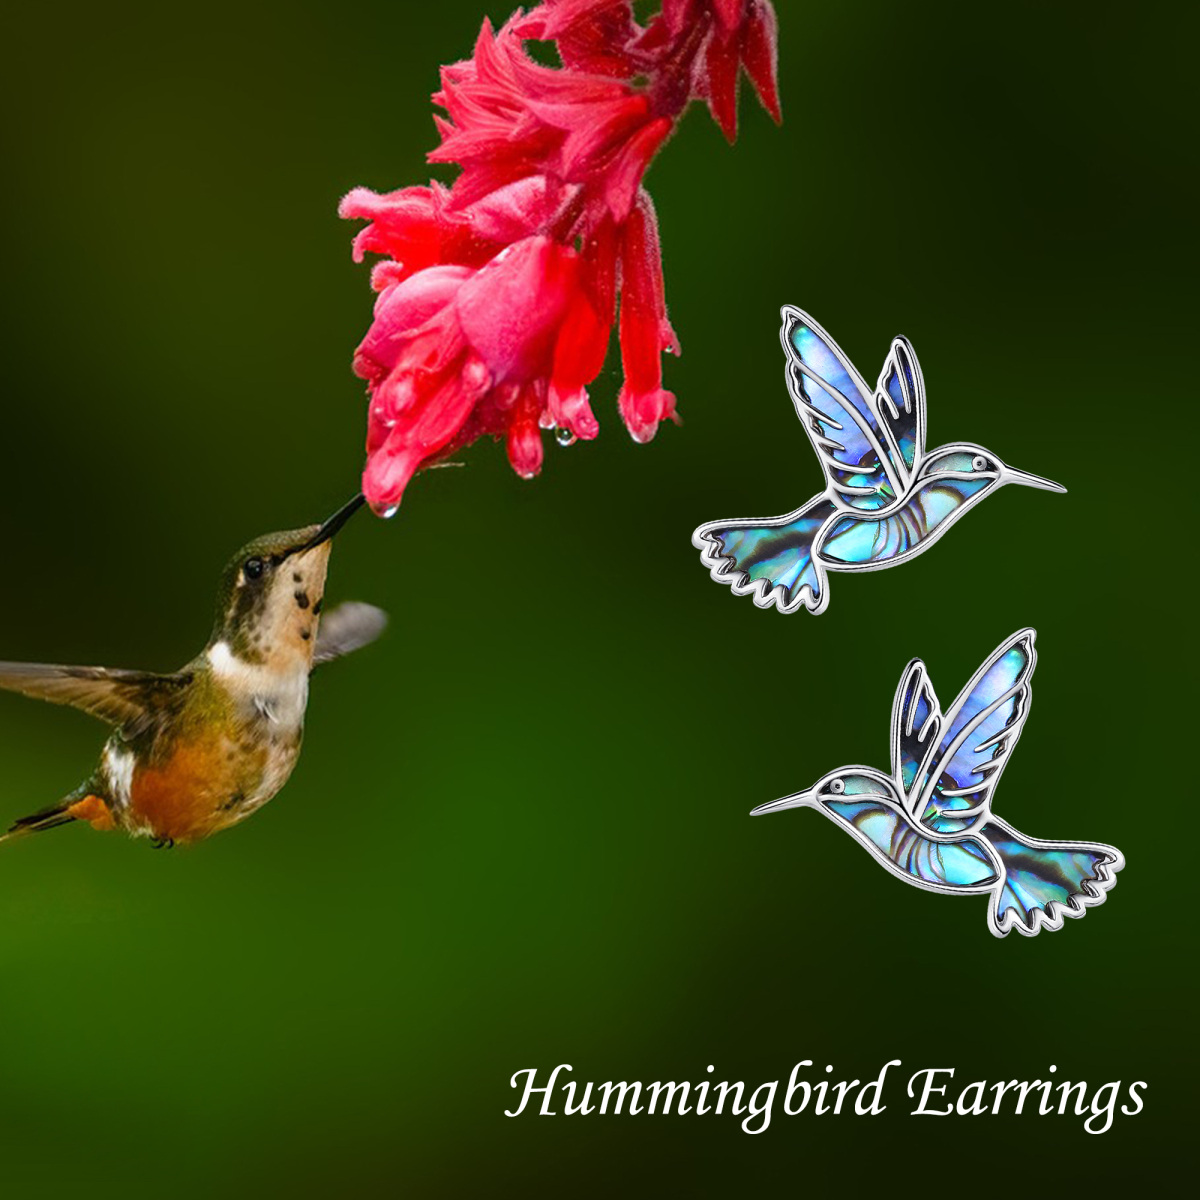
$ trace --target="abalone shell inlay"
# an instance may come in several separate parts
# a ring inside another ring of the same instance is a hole
[[[904,691],[899,703],[899,718],[900,722],[895,749],[897,760],[895,764],[905,795],[911,794],[918,771],[940,726],[940,709],[923,665],[918,662],[910,668],[903,682]],[[938,722],[932,729],[926,727],[932,718]]]
[[[1024,637],[995,659],[955,712],[931,762],[938,779],[921,815],[922,824],[941,833],[956,832],[968,827],[974,819],[955,819],[953,812],[980,806],[992,786],[998,760],[1003,760],[1011,746],[1006,730],[1015,735],[1024,719],[1027,687],[1034,663],[1032,642]],[[950,753],[964,731],[968,731],[960,745]],[[944,795],[948,792],[964,792],[964,795]],[[996,707],[980,719],[992,705]]]
[[[926,837],[890,806],[879,801],[824,799],[823,803],[829,811],[855,828],[893,862],[916,880],[953,887],[980,887],[996,881],[997,877],[987,854],[978,842],[968,839],[953,843],[938,843]]]
[[[791,522],[776,526],[733,525],[724,529],[711,530],[709,536],[718,540],[723,554],[733,560],[736,569],[752,580],[762,580],[784,587],[792,600],[806,583],[818,599],[822,590],[820,574],[812,558],[814,537],[835,510],[832,502],[820,500],[801,511]]]
[[[908,468],[912,469],[918,455],[917,440],[919,428],[918,410],[924,399],[918,393],[916,378],[907,343],[897,339],[886,364],[883,392],[879,397],[879,409],[881,417]]]
[[[1029,930],[1036,927],[1031,913],[1052,903],[1073,907],[1071,897],[1085,895],[1084,884],[1099,879],[1101,866],[1113,860],[1108,854],[1078,846],[1063,845],[1056,848],[1031,846],[1022,841],[1006,828],[996,823],[989,823],[982,831],[999,853],[1006,871],[1005,882],[998,892],[996,904],[997,918],[1002,921],[1008,911]]]
[[[873,488],[871,495],[841,492],[847,506],[867,510],[882,508],[895,500],[895,490],[881,453],[880,430],[865,388],[818,333],[792,316],[787,340],[809,374],[794,361],[789,366],[791,382],[798,401],[798,414],[817,444],[818,455],[828,464],[833,487]]]
[[[934,530],[971,497],[988,484],[988,478],[970,480],[942,479],[923,485],[906,505],[890,516],[876,520],[847,516],[835,524],[819,549],[821,557],[831,562],[852,564],[889,560],[916,550]]]

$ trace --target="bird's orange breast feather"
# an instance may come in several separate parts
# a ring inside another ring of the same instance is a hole
[[[152,765],[141,766],[134,772],[130,793],[131,823],[149,829],[155,837],[181,842],[199,840],[236,820],[235,805],[254,777],[261,774],[260,754],[239,752],[223,737],[177,743],[165,759]]]

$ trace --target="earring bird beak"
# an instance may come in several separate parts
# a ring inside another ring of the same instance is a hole
[[[1007,483],[1015,483],[1021,485],[1063,494],[1068,491],[1065,487],[1053,481],[1029,473],[1005,466],[1001,474],[1002,482]]]
[[[751,811],[750,815],[754,816],[763,815],[797,807],[813,805],[817,803],[816,793],[812,791],[803,791],[762,805]]]

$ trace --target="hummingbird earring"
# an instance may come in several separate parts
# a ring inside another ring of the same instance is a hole
[[[942,894],[989,894],[988,925],[999,938],[1014,929],[1027,936],[1062,927],[1064,918],[1083,917],[1088,907],[1102,904],[1125,860],[1115,847],[1098,843],[1043,841],[1028,837],[992,814],[992,798],[1001,773],[1016,744],[1030,709],[1035,630],[1023,629],[1006,640],[985,661],[944,715],[923,662],[914,659],[906,668],[896,693],[891,718],[891,775],[862,765],[843,767],[822,777],[812,788],[753,809],[754,816],[796,807],[815,808],[857,840],[880,864],[907,883]]]
[[[904,337],[895,338],[873,393],[830,336],[802,310],[784,306],[781,338],[787,361],[786,385],[825,474],[826,489],[796,510],[779,517],[708,522],[696,529],[692,539],[715,580],[730,586],[736,595],[750,594],[757,605],[790,613],[802,607],[815,614],[823,612],[829,601],[829,571],[871,571],[893,566],[924,552],[981,499],[1009,482],[1064,493],[1065,487],[1009,467],[983,447],[961,442],[925,452],[925,396],[922,374],[911,344]]]

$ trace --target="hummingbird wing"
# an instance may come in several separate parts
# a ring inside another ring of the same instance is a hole
[[[162,711],[192,678],[186,673],[167,675],[148,672],[92,667],[21,663],[0,663],[0,688],[52,703],[72,706],[131,733],[135,732],[156,714]]]
[[[924,456],[926,427],[925,396],[923,377],[914,349],[905,337],[895,338],[878,380],[875,396],[875,405],[890,446],[893,462],[906,468],[907,481],[911,479],[916,464]]]
[[[924,778],[924,767],[938,745],[944,720],[940,705],[924,663],[915,658],[907,667],[896,692],[892,713],[891,740],[893,776],[905,795],[911,795],[918,780]]]
[[[1031,680],[1036,663],[1033,629],[1023,629],[1010,637],[984,662],[945,714],[941,727],[941,738],[910,792],[910,813],[926,827],[942,833],[961,832],[988,820],[991,795],[1016,744],[1030,708]]]
[[[825,473],[830,498],[842,508],[852,510],[875,510],[891,504],[906,491],[910,471],[887,437],[873,403],[872,392],[835,342],[810,316],[795,307],[784,306],[781,339],[787,359],[786,381],[798,414]]]
[[[382,634],[388,623],[387,613],[377,607],[359,602],[349,602],[340,605],[322,617],[313,658],[314,667],[350,653],[374,641]]]

